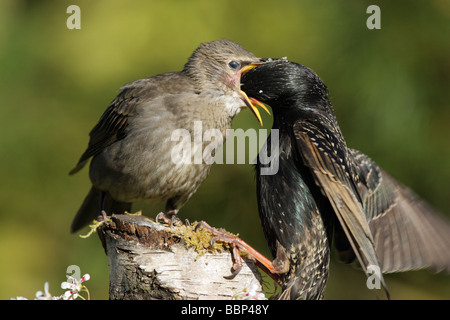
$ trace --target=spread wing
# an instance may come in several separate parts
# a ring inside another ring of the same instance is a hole
[[[325,119],[313,122],[306,120],[299,120],[294,125],[294,132],[299,150],[306,165],[311,169],[317,184],[330,202],[345,234],[365,273],[369,276],[368,268],[380,267],[375,250],[374,241],[361,201],[354,182],[353,164],[350,157],[344,140],[337,124],[331,123]],[[380,281],[387,293],[386,286],[382,274],[380,274]]]
[[[350,244],[359,261],[363,267],[377,262],[383,273],[398,272],[425,268],[429,268],[436,272],[441,271],[450,272],[450,224],[448,220],[433,209],[412,191],[394,179],[368,157],[359,151],[347,148],[338,127],[333,125],[302,120],[297,122],[294,129],[299,149],[306,163],[313,171],[316,181],[332,205]],[[369,247],[375,247],[375,256]]]
[[[80,158],[78,163],[75,168],[70,171],[70,174],[74,174],[83,168],[90,158],[100,153],[103,149],[126,136],[126,128],[128,125],[128,118],[136,114],[136,107],[149,94],[143,91],[150,89],[144,85],[144,80],[138,80],[122,87],[122,90],[116,98],[111,103],[101,117],[98,123],[90,132],[90,140],[87,148]]]
[[[373,236],[378,258],[383,272],[397,272],[425,268],[429,268],[435,271],[445,271],[450,272],[450,223],[415,194],[389,175],[367,156],[356,150],[349,149],[359,174],[360,179],[357,185],[358,191],[362,199],[364,209]]]

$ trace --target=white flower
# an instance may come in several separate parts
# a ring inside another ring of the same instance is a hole
[[[86,298],[79,294],[83,291],[87,293],[87,298],[89,301],[90,295],[88,288],[82,283],[89,280],[91,275],[86,274],[79,280],[71,276],[67,276],[67,281],[61,283],[61,289],[70,289],[62,295],[58,296],[52,296],[49,291],[49,283],[45,281],[44,287],[44,291],[37,291],[35,296],[36,296],[35,300],[58,300],[62,299],[67,300],[74,300],[79,297],[85,301]],[[28,300],[27,298],[20,296],[15,297],[17,298],[10,298],[10,300]]]
[[[49,289],[49,283],[47,282],[45,282],[44,287],[44,292],[42,291],[37,291],[35,295],[35,300],[58,300],[62,297],[53,296],[50,294]],[[20,296],[15,297],[17,298],[11,298],[11,300],[28,300],[27,298]]]
[[[44,287],[44,292],[41,291],[37,291],[35,296],[36,296],[35,300],[48,300],[57,299],[59,298],[53,297],[52,297],[49,291],[49,283],[47,282],[45,282]]]
[[[80,297],[80,292],[85,290],[88,294],[88,300],[89,298],[89,292],[86,286],[82,284],[84,282],[90,279],[90,275],[89,274],[85,274],[79,281],[75,278],[71,276],[67,276],[68,281],[64,282],[61,283],[61,288],[64,289],[68,289],[61,297],[65,300],[74,300],[79,297],[83,299],[85,298],[81,296]]]
[[[264,293],[262,292],[258,292],[256,291],[260,288],[256,282],[252,281],[249,286],[250,287],[246,288],[241,292],[233,296],[234,301],[235,300],[267,300]]]

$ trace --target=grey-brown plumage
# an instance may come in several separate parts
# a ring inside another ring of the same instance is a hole
[[[279,169],[274,175],[260,175],[262,163],[257,164],[257,191],[259,212],[264,231],[276,263],[280,260],[289,267],[287,272],[279,275],[284,284],[282,298],[293,299],[322,299],[328,275],[328,265],[332,235],[340,258],[346,262],[352,262],[356,257],[365,272],[370,274],[378,266],[383,273],[429,268],[435,271],[450,271],[450,223],[407,188],[390,176],[368,157],[359,151],[348,148],[335,117],[328,95],[328,90],[321,80],[311,69],[296,63],[281,61],[256,67],[244,75],[242,88],[249,96],[271,105],[274,118],[273,129],[279,129],[279,155],[272,158],[279,162]],[[382,275],[379,280],[385,288]]]
[[[209,129],[219,129],[225,138],[225,130],[230,128],[233,117],[245,106],[250,107],[260,121],[259,113],[240,90],[240,78],[242,71],[261,61],[241,46],[229,40],[219,40],[202,44],[195,50],[182,71],[162,74],[139,80],[124,85],[119,94],[111,103],[90,133],[90,140],[87,148],[70,174],[78,173],[92,157],[89,171],[92,188],[75,217],[71,227],[73,233],[94,219],[103,208],[108,214],[130,211],[131,203],[140,200],[166,200],[166,213],[173,216],[188,201],[208,175],[210,170],[210,164],[194,162],[194,152],[192,152],[189,163],[179,163],[172,155],[175,146],[182,144],[189,150],[194,137],[194,122],[201,121],[202,134]],[[172,138],[172,133],[178,129],[187,130],[192,139],[184,140],[179,137]]]

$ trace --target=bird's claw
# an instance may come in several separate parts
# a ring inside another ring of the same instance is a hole
[[[95,220],[100,222],[102,221],[106,221],[108,216],[105,210],[101,210],[100,214],[99,212],[98,215]]]
[[[195,230],[199,230],[197,229],[203,227],[215,236],[210,239],[210,245],[213,249],[216,241],[220,241],[229,244],[232,249],[233,266],[231,270],[232,274],[228,276],[223,277],[227,279],[231,279],[235,277],[239,272],[242,268],[242,259],[239,250],[239,245],[236,239],[240,239],[235,236],[229,234],[223,229],[219,229],[212,227],[204,221],[200,221],[195,228]]]
[[[210,239],[210,244],[214,249],[214,242],[219,241],[229,244],[232,250],[232,256],[233,260],[232,273],[230,276],[225,276],[226,279],[232,279],[238,274],[241,269],[243,265],[242,258],[240,252],[240,250],[247,253],[249,259],[253,261],[264,271],[276,281],[279,282],[279,276],[273,272],[275,269],[271,261],[269,260],[249,245],[244,241],[238,237],[230,234],[225,231],[225,230],[212,227],[204,221],[198,223],[195,229],[196,230],[201,227],[205,228],[207,230],[215,236]]]
[[[167,217],[166,213],[162,212],[160,212],[155,218],[156,222],[158,222],[161,220],[166,224],[172,227],[177,224],[183,224],[187,226],[191,225],[190,224],[188,219],[185,219],[184,224],[181,220],[177,215],[178,214],[169,214],[169,217]]]
[[[155,221],[158,222],[159,222],[161,219],[164,223],[169,224],[171,223],[171,219],[170,219],[166,216],[164,212],[160,212],[160,214],[159,212],[155,218]]]

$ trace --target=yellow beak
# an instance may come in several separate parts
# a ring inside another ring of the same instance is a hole
[[[270,116],[270,113],[266,106],[261,102],[258,100],[254,98],[249,98],[245,92],[241,90],[240,89],[241,96],[242,94],[242,99],[247,107],[251,110],[258,120],[261,126],[263,125],[262,119],[259,111],[255,105],[257,105],[264,109]],[[254,64],[245,65],[247,66],[243,67],[241,71],[241,75],[255,67],[261,64],[262,63],[252,63]]]

